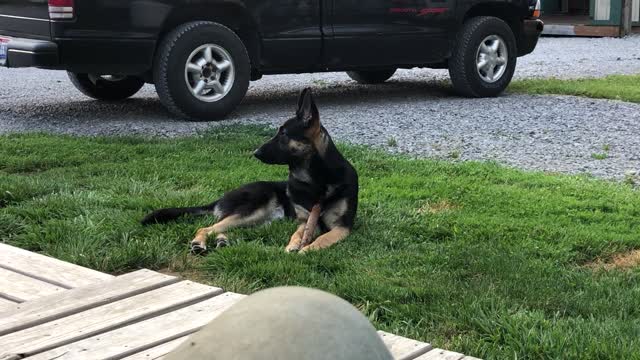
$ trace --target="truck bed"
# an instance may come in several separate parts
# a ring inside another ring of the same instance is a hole
[[[45,40],[50,39],[50,24],[47,0],[0,0],[0,35],[19,37],[26,37]]]

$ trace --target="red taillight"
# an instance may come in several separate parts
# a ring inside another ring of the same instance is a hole
[[[51,19],[72,19],[74,16],[74,0],[48,0],[49,15]]]
[[[532,14],[532,17],[537,19],[538,18],[541,16],[541,1],[539,0],[537,0],[536,3],[534,10]]]

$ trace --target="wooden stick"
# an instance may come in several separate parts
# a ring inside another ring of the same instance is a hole
[[[320,204],[315,204],[312,208],[304,230],[303,235],[300,246],[301,249],[311,243],[316,228],[319,220],[321,209]]]

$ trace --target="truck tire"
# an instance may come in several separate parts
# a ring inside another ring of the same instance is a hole
[[[249,85],[251,70],[249,57],[243,42],[232,30],[218,23],[203,21],[185,23],[167,34],[160,44],[155,59],[153,76],[156,89],[162,103],[168,110],[177,116],[196,121],[221,120],[238,106],[246,94]]]
[[[395,67],[390,69],[374,70],[368,70],[348,71],[347,74],[351,79],[361,84],[378,84],[383,83],[392,77],[396,71]]]
[[[472,97],[491,97],[499,95],[509,84],[515,71],[517,55],[517,47],[514,35],[509,25],[499,18],[486,16],[472,18],[466,21],[457,36],[451,59],[449,61],[449,73],[455,90],[462,95]]]
[[[140,78],[131,76],[98,75],[68,72],[68,75],[73,85],[85,95],[95,99],[111,101],[122,100],[130,97],[137,93],[145,84],[144,80]]]

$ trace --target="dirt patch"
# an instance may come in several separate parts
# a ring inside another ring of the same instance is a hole
[[[447,200],[439,200],[441,201],[433,202],[427,201],[417,210],[418,214],[435,214],[454,211],[461,207],[455,204],[454,204]]]
[[[205,277],[203,273],[197,270],[197,266],[202,263],[202,258],[198,256],[187,255],[173,260],[167,267],[156,270],[158,272],[167,275],[177,277],[182,279],[196,282],[205,283]]]
[[[640,266],[640,249],[618,254],[606,261],[598,260],[594,262],[586,264],[586,266],[595,270],[603,269],[604,270],[622,270],[635,268]]]
[[[168,268],[164,268],[156,270],[156,272],[166,275],[170,276],[179,277],[179,278],[183,277],[182,273],[172,270],[174,269]]]

